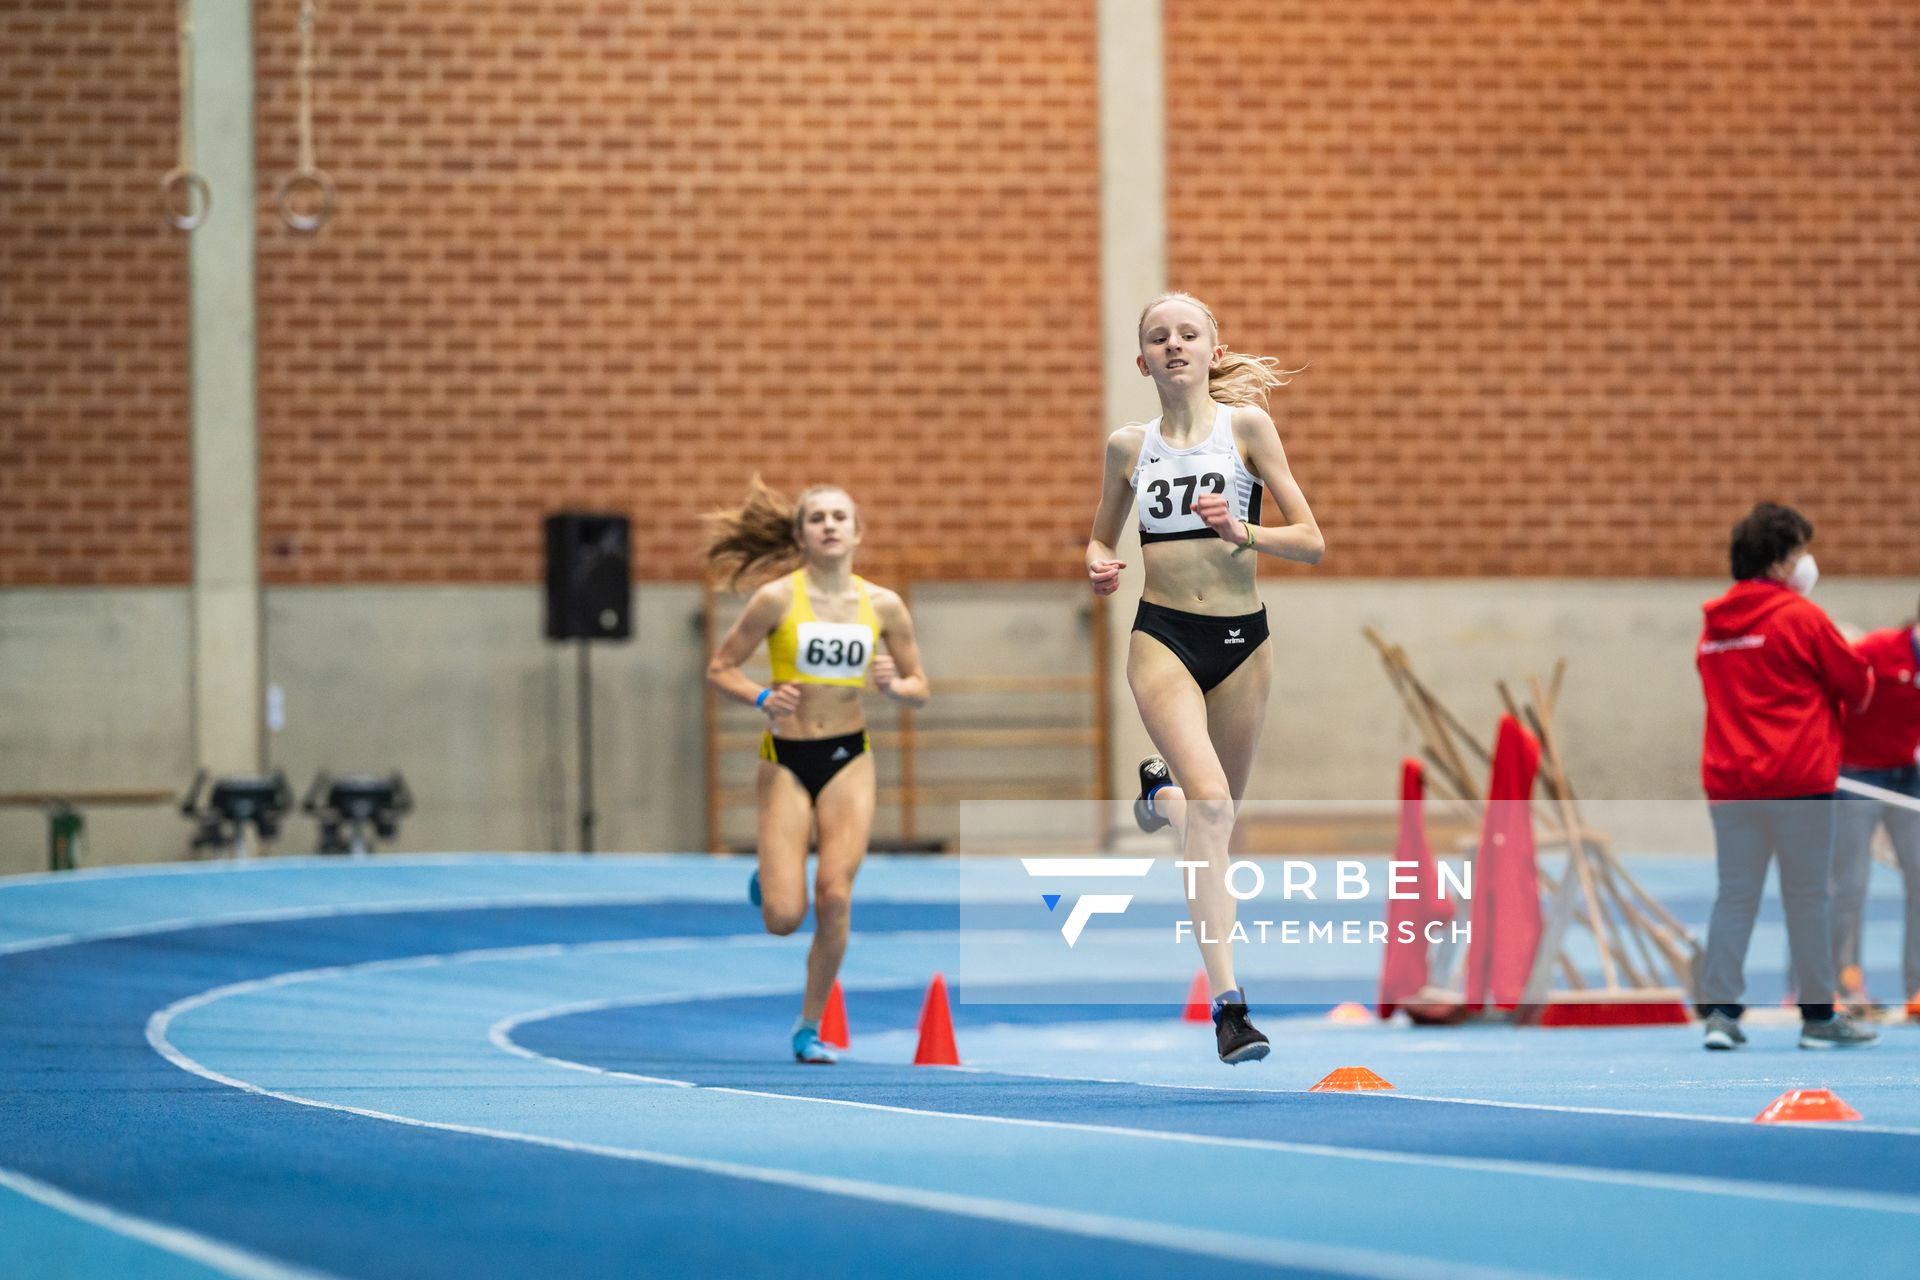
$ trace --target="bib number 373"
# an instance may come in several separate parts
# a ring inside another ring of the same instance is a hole
[[[799,624],[796,667],[800,675],[818,678],[845,679],[862,677],[872,652],[872,630],[862,625],[813,621]]]

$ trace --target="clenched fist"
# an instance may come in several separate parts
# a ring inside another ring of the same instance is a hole
[[[802,690],[797,683],[788,682],[771,686],[772,691],[759,708],[771,719],[793,714],[800,705]]]
[[[1110,595],[1118,588],[1121,573],[1126,567],[1125,563],[1117,560],[1093,561],[1087,567],[1090,584],[1095,594],[1101,596]]]
[[[1233,515],[1229,501],[1225,496],[1217,494],[1203,494],[1195,500],[1193,510],[1221,539],[1237,545],[1244,545],[1247,540],[1247,525]]]

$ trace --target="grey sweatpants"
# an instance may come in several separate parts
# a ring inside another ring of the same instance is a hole
[[[1830,937],[1829,894],[1836,806],[1832,794],[1789,799],[1722,802],[1709,806],[1716,837],[1717,892],[1711,916],[1698,996],[1700,1005],[1740,1015],[1745,988],[1744,963],[1763,895],[1769,865],[1777,856],[1795,988],[1806,1018],[1831,1017],[1835,975]]]
[[[1886,825],[1905,883],[1905,922],[1901,1000],[1920,994],[1920,810],[1843,792],[1837,802],[1836,834],[1831,884],[1831,923],[1836,973],[1860,964],[1865,902],[1872,868],[1871,845],[1875,828]],[[1888,770],[1843,770],[1843,776],[1920,799],[1920,766]]]

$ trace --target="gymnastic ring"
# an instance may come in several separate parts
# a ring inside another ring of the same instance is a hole
[[[283,176],[276,186],[276,201],[282,219],[291,230],[302,232],[312,232],[321,228],[330,220],[336,205],[336,190],[333,181],[326,172],[316,168],[296,170]],[[318,208],[311,214],[301,213],[294,208],[292,197],[296,192],[311,187],[319,192],[320,200]]]
[[[164,207],[171,223],[177,229],[191,231],[203,223],[211,209],[212,195],[210,187],[205,178],[192,168],[178,167],[166,174],[160,181],[159,186]],[[178,188],[184,188],[187,194],[184,214],[175,203],[172,194]],[[199,211],[194,211],[194,196],[197,192],[199,199]]]

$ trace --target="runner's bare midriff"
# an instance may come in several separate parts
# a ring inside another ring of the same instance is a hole
[[[1144,544],[1141,551],[1147,579],[1142,599],[1153,604],[1194,614],[1231,617],[1257,612],[1260,608],[1255,568],[1256,554],[1250,550],[1235,557],[1233,546],[1218,537]]]
[[[866,727],[860,689],[846,686],[803,685],[799,706],[793,714],[779,718],[772,723],[773,735],[785,739],[814,739],[840,736],[860,731]]]

